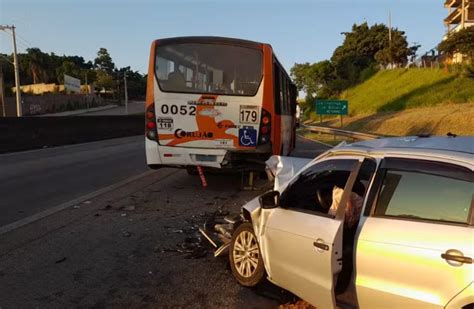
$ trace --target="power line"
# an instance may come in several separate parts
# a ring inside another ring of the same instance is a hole
[[[16,32],[16,37],[21,40],[19,40],[18,39],[17,44],[21,45],[21,46],[26,49],[25,50],[29,48],[31,48],[32,43],[28,43],[28,41],[24,39],[21,39],[19,35]],[[6,33],[12,37],[12,34],[6,31],[3,31]]]
[[[8,57],[6,57],[1,54],[0,53],[0,57],[4,58],[6,61],[13,65],[14,65],[14,63],[10,61]]]
[[[18,34],[16,34],[18,38],[30,47],[34,46],[36,44],[33,44],[29,41],[17,33]]]

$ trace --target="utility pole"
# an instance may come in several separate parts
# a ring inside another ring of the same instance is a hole
[[[3,117],[6,117],[5,97],[4,96],[4,82],[2,65],[0,63],[0,100],[2,104],[2,112]]]
[[[11,30],[12,34],[13,42],[13,48],[14,64],[15,78],[16,96],[17,112],[17,116],[20,117],[22,116],[21,93],[20,86],[19,69],[19,65],[17,53],[16,40],[15,31],[15,27],[14,25],[10,26],[6,25],[4,26],[0,25],[0,30],[6,31],[4,30],[7,29]]]
[[[392,42],[392,27],[391,16],[391,12],[389,9],[389,22],[388,20],[389,26],[388,24],[389,30],[389,46],[391,50]]]
[[[126,72],[124,72],[124,88],[125,104],[125,112],[127,116],[128,114],[128,94],[127,83],[127,79]]]

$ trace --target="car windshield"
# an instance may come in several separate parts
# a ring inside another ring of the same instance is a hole
[[[167,92],[206,93],[249,96],[253,96],[257,93],[262,77],[262,52],[256,49],[230,45],[191,43],[158,45],[156,53],[155,72],[161,90]]]

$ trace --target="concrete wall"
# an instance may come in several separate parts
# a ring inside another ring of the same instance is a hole
[[[83,95],[47,94],[36,96],[22,94],[22,105],[23,115],[26,116],[38,115],[58,112],[70,110],[84,109],[88,107],[94,107],[108,104],[104,99],[98,96],[93,95],[87,96]],[[15,97],[5,97],[6,105],[6,116],[16,116],[16,101]],[[1,109],[0,114],[1,116]]]
[[[131,136],[144,134],[144,118],[141,114],[131,116],[92,116],[36,117],[10,117],[0,118],[0,153],[19,151],[31,149],[63,145],[81,143],[99,140]]]
[[[42,83],[38,83],[36,84],[24,85],[20,86],[22,93],[37,94],[53,93],[57,93],[65,91],[65,86],[52,83],[48,84]],[[81,85],[81,93],[86,94],[94,93],[91,85]],[[15,93],[16,91],[16,87],[12,87],[12,92]]]

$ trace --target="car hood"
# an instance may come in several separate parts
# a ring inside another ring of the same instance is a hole
[[[279,190],[283,187],[292,179],[294,175],[310,162],[314,159],[293,157],[279,156],[271,156],[266,162],[266,169],[268,177],[272,180],[274,179],[274,190]]]

